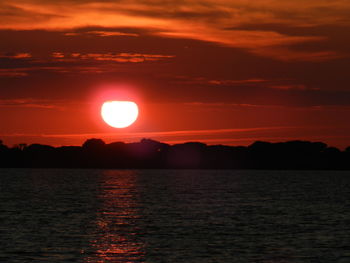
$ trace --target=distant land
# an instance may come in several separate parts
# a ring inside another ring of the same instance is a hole
[[[0,140],[0,168],[100,168],[139,169],[270,169],[341,170],[350,170],[350,146],[343,151],[333,147],[329,147],[324,142],[292,141],[274,143],[257,141],[248,146],[207,145],[199,142],[190,142],[172,145],[149,139],[143,139],[139,142],[133,143],[115,142],[106,144],[102,139],[89,139],[81,146],[67,146],[55,147],[47,145],[35,144],[28,145],[22,144],[11,147],[6,146]]]

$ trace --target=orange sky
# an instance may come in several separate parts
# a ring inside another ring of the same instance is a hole
[[[0,4],[0,129],[0,137],[7,145],[36,142],[56,145],[81,144],[86,138],[99,137],[108,141],[135,141],[145,137],[172,143],[194,140],[214,144],[246,145],[256,140],[279,141],[298,139],[323,141],[342,148],[350,144],[350,125],[348,121],[350,110],[350,79],[349,75],[350,25],[350,2],[346,0],[289,0],[285,1],[269,0],[250,1],[246,0],[189,0],[185,1],[135,0],[105,1],[81,0],[71,1],[27,0],[2,0]],[[121,90],[126,91],[140,104],[140,115],[138,121],[129,128],[118,130],[105,125],[99,115],[100,102],[105,97],[118,95]]]

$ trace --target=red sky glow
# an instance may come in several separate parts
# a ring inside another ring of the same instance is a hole
[[[87,138],[98,137],[107,141],[136,141],[145,137],[171,143],[190,141],[200,141],[210,144],[246,145],[258,140],[274,141],[299,140],[324,141],[330,145],[342,148],[350,145],[350,79],[349,75],[350,61],[350,2],[346,0],[303,1],[299,0],[288,1],[266,0],[253,1],[243,0],[194,0],[178,1],[142,0],[98,1],[92,0],[60,1],[38,0],[2,0],[0,4],[0,129],[0,139],[9,145],[21,143],[39,143],[55,145],[81,145]],[[128,128],[117,130],[106,125],[101,118],[99,108],[103,101],[113,99],[130,100],[138,103],[140,111],[138,120]]]

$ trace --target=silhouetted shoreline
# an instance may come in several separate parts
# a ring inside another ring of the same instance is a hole
[[[170,145],[149,139],[144,139],[136,143],[115,142],[107,144],[100,139],[89,139],[81,146],[67,146],[55,147],[47,145],[36,144],[28,145],[22,144],[10,148],[0,142],[0,168],[114,168],[125,169],[129,168],[138,169],[271,169],[275,170],[284,169],[325,170],[350,170],[350,146],[344,152],[321,142],[293,141],[274,143],[258,141],[248,146],[207,145],[199,142],[189,142],[181,144]]]

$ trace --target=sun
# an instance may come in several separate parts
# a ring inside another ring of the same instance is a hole
[[[124,128],[129,126],[135,122],[138,116],[139,111],[136,103],[131,101],[108,101],[104,102],[101,108],[101,115],[104,121],[109,125],[115,128]]]

